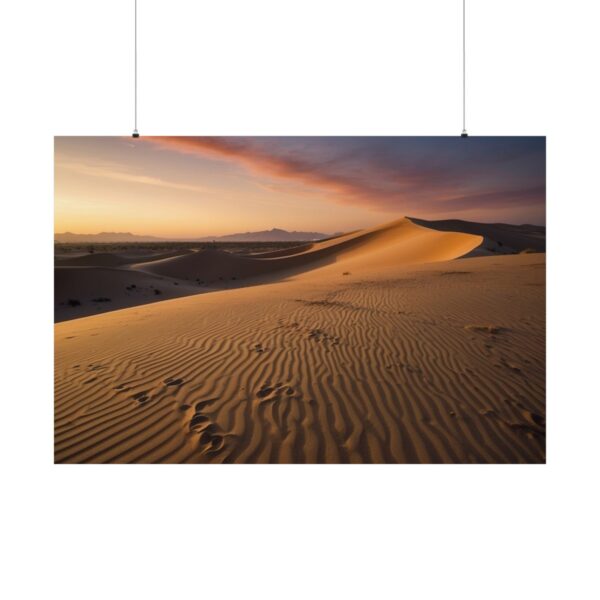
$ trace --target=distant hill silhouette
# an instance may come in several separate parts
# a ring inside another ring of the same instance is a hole
[[[129,232],[103,232],[96,234],[79,234],[68,232],[63,233],[55,233],[54,238],[55,242],[64,243],[110,243],[133,242],[145,242],[164,241],[164,238],[136,235]]]
[[[60,243],[108,243],[141,242],[182,241],[262,242],[311,241],[317,241],[330,237],[330,234],[315,232],[290,231],[274,228],[270,230],[230,234],[222,236],[207,236],[196,238],[192,237],[186,238],[164,238],[152,236],[145,236],[133,234],[129,232],[103,232],[96,234],[79,234],[68,232],[54,234],[54,241]]]
[[[238,241],[243,242],[263,242],[296,241],[312,241],[321,240],[329,237],[329,234],[314,232],[310,232],[294,231],[290,232],[282,229],[272,228],[274,229],[255,232],[250,232],[231,234],[222,236],[201,238],[201,241],[211,241],[234,242]]]

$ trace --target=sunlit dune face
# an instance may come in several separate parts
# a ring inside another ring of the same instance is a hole
[[[367,227],[406,214],[428,219],[456,218],[475,221],[543,224],[545,220],[545,138],[472,138],[262,137],[153,137],[136,139],[111,137],[56,137],[55,142],[55,232],[96,233],[100,231],[117,231],[176,238],[186,238],[274,228],[330,233]]]

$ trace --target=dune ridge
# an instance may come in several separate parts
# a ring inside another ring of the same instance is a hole
[[[387,224],[314,243],[297,252],[280,253],[276,256],[238,256],[219,250],[209,249],[181,256],[134,265],[133,268],[158,275],[181,278],[197,276],[213,280],[219,276],[229,278],[237,276],[244,279],[286,270],[311,269],[318,265],[340,262],[356,255],[357,250],[363,255],[379,252],[381,260],[389,260],[396,264],[452,259],[465,254],[481,243],[482,236],[451,232],[438,232],[422,227],[403,218]]]
[[[399,264],[450,259],[465,254],[482,242],[481,238],[470,234],[439,232],[418,226],[405,219],[400,219],[384,225],[354,232],[295,248],[255,255],[243,256],[212,248],[195,251],[178,251],[147,257],[104,253],[88,255],[58,262],[55,271],[55,320],[59,321],[198,293],[275,281],[305,272],[312,272],[328,264],[341,263],[359,254],[364,257],[379,252],[379,260]],[[110,298],[110,302],[101,303],[93,302],[98,297]],[[72,298],[82,303],[74,308],[68,303]],[[104,271],[92,268],[107,267]]]
[[[481,237],[432,231],[404,220],[373,231],[368,237],[342,236],[343,247],[325,241],[307,270],[303,261],[263,284],[179,298],[56,324],[55,462],[330,463],[394,463],[545,462],[544,254],[455,259],[481,243]],[[180,264],[194,255],[165,261]]]

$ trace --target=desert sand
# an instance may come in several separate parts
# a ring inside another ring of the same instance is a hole
[[[545,457],[545,254],[529,253],[462,258],[483,245],[487,235],[434,229],[402,219],[383,226],[256,257],[238,257],[215,249],[139,262],[118,261],[116,266],[65,265],[58,269],[61,286],[73,286],[71,293],[81,293],[82,277],[91,294],[117,293],[137,281],[124,298],[130,307],[101,314],[69,320],[55,324],[55,462],[330,463],[544,463]],[[158,296],[149,291],[159,284],[163,290]]]

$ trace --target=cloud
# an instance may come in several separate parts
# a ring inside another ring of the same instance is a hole
[[[507,207],[538,206],[543,213],[545,198],[545,138],[408,138],[386,137],[371,138],[251,137],[151,137],[142,139],[163,149],[233,162],[258,175],[293,184],[297,193],[299,185],[309,193],[319,190],[326,198],[338,203],[365,206],[377,210],[406,214],[413,213],[435,215],[478,209],[484,212]]]
[[[368,192],[368,186],[359,180],[353,181],[346,175],[337,176],[333,173],[321,168],[314,161],[295,153],[291,152],[281,155],[253,143],[250,139],[223,137],[148,137],[144,139],[162,146],[186,153],[223,158],[239,163],[256,173],[273,177],[337,192],[355,193],[361,186]]]
[[[479,193],[446,199],[437,205],[441,212],[455,212],[492,209],[519,208],[524,208],[534,206],[540,203],[545,197],[545,186],[538,186],[529,188],[493,192]],[[447,205],[449,209],[444,208]]]
[[[208,191],[205,187],[175,182],[151,176],[137,174],[126,170],[117,165],[110,165],[106,164],[101,166],[80,162],[57,159],[56,166],[61,168],[70,170],[82,175],[97,177],[135,184],[139,184],[200,193],[204,193]]]

